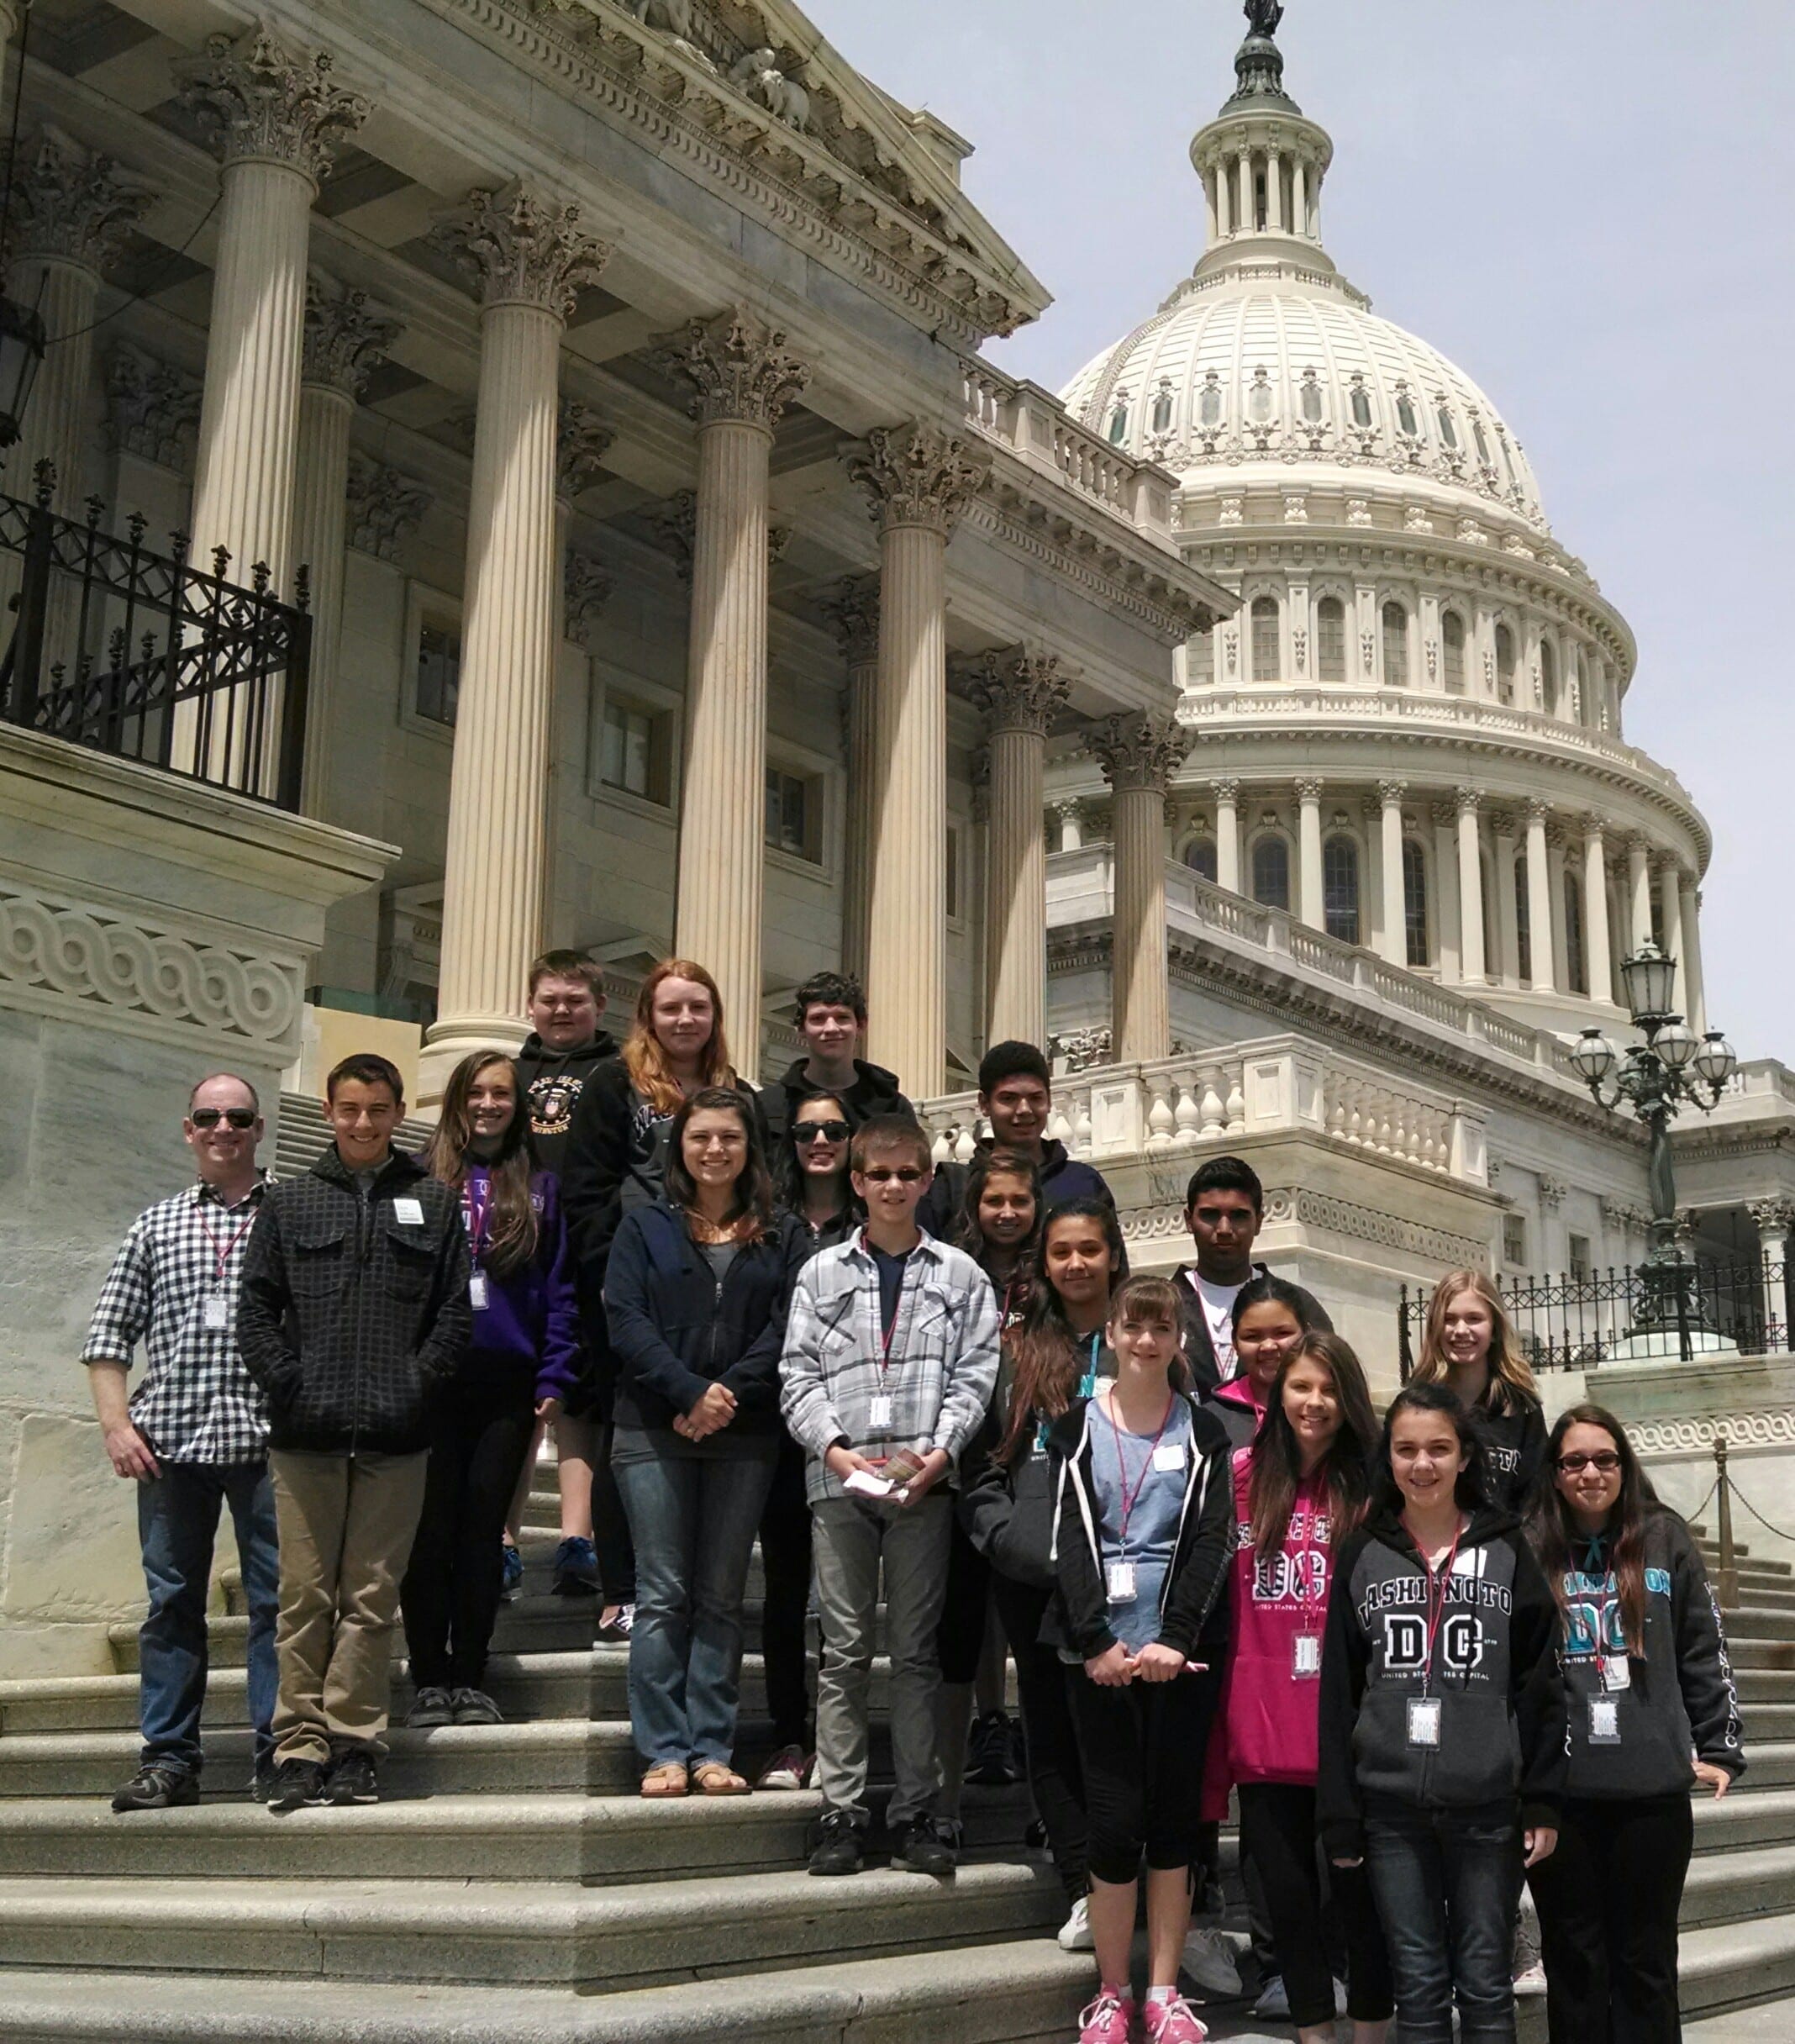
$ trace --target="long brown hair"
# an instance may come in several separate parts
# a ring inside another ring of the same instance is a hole
[[[457,1064],[446,1083],[439,1119],[424,1150],[424,1162],[434,1177],[458,1189],[466,1184],[471,1164],[487,1165],[490,1202],[482,1256],[482,1266],[495,1277],[508,1277],[526,1266],[536,1253],[539,1233],[538,1218],[530,1194],[534,1162],[529,1138],[529,1115],[513,1060],[504,1051],[488,1050],[471,1053]],[[511,1074],[514,1102],[513,1115],[494,1156],[487,1160],[471,1155],[473,1132],[470,1101],[473,1083],[484,1072],[503,1064]]]
[[[1248,1514],[1253,1547],[1261,1560],[1271,1561],[1282,1546],[1302,1478],[1302,1452],[1282,1403],[1285,1383],[1292,1369],[1304,1362],[1319,1363],[1331,1376],[1340,1410],[1341,1425],[1320,1466],[1327,1492],[1331,1542],[1336,1545],[1363,1520],[1370,1503],[1372,1466],[1380,1434],[1363,1368],[1349,1343],[1333,1332],[1313,1331],[1303,1334],[1285,1357],[1268,1397],[1266,1415],[1250,1446]]]
[[[1632,1657],[1644,1654],[1646,1602],[1645,1559],[1646,1530],[1653,1515],[1667,1509],[1653,1497],[1622,1424],[1605,1408],[1587,1402],[1561,1414],[1550,1431],[1545,1468],[1526,1520],[1526,1533],[1550,1585],[1562,1619],[1566,1615],[1566,1574],[1584,1573],[1577,1556],[1577,1546],[1589,1547],[1555,1482],[1556,1467],[1565,1436],[1572,1425],[1587,1425],[1607,1432],[1620,1457],[1621,1488],[1606,1528],[1608,1563],[1617,1584],[1626,1650]]]
[[[701,1111],[727,1111],[740,1119],[746,1140],[744,1162],[734,1183],[731,1220],[752,1221],[751,1239],[763,1240],[774,1228],[774,1194],[756,1114],[745,1093],[734,1088],[706,1088],[683,1099],[672,1120],[664,1169],[664,1183],[668,1203],[689,1214],[697,1210],[697,1188],[683,1159],[682,1138],[692,1115]]]
[[[1429,1297],[1419,1357],[1410,1383],[1450,1382],[1445,1351],[1444,1330],[1446,1314],[1452,1302],[1468,1291],[1481,1299],[1489,1309],[1492,1324],[1487,1360],[1489,1382],[1486,1397],[1490,1410],[1505,1414],[1518,1410],[1522,1401],[1540,1402],[1534,1375],[1520,1348],[1498,1287],[1487,1274],[1466,1267],[1449,1272],[1437,1283]]]
[[[1098,1220],[1105,1235],[1113,1265],[1110,1282],[1112,1296],[1129,1276],[1125,1244],[1114,1209],[1107,1200],[1084,1196],[1064,1202],[1049,1214],[1028,1271],[1028,1287],[1019,1325],[1009,1340],[1013,1372],[1006,1430],[996,1459],[1006,1464],[1013,1461],[1035,1418],[1056,1419],[1066,1410],[1081,1378],[1080,1346],[1061,1299],[1047,1272],[1046,1241],[1055,1225],[1066,1220]]]
[[[736,1079],[728,1054],[723,1001],[716,982],[707,968],[690,959],[671,957],[658,962],[646,976],[638,993],[632,1025],[620,1054],[634,1088],[661,1114],[671,1114],[685,1098],[653,1028],[653,998],[660,985],[671,977],[688,980],[706,988],[713,1004],[713,1030],[704,1051],[697,1083],[703,1088],[731,1086]]]

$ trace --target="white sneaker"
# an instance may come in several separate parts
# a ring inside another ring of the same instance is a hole
[[[1226,1998],[1238,1998],[1243,1991],[1232,1945],[1224,1933],[1212,1927],[1193,1926],[1187,1934],[1182,1949],[1182,1970],[1207,1994]]]
[[[1287,1992],[1282,1977],[1274,1975],[1266,1982],[1250,2012],[1255,2020],[1281,2021],[1291,2019]]]
[[[1535,1959],[1513,1977],[1513,1989],[1516,1998],[1534,1998],[1544,1996],[1548,1991],[1545,1971],[1541,1961]]]
[[[1056,1941],[1060,1948],[1067,1952],[1094,1950],[1094,1939],[1089,1922],[1087,1898],[1080,1897],[1073,1903],[1069,1915],[1057,1934]]]

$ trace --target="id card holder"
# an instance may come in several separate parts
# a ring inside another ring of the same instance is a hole
[[[1430,1697],[1411,1697],[1408,1703],[1408,1738],[1410,1747],[1438,1750],[1441,1742],[1441,1699]]]
[[[1621,1741],[1619,1719],[1618,1700],[1613,1696],[1603,1695],[1589,1698],[1589,1743],[1592,1746],[1617,1746]]]
[[[488,1305],[488,1287],[487,1273],[476,1270],[471,1273],[470,1280],[470,1301],[471,1310],[477,1312],[486,1311]]]
[[[207,1294],[203,1303],[202,1327],[207,1332],[222,1332],[228,1330],[229,1324],[229,1299],[222,1292]]]
[[[1612,1694],[1630,1688],[1630,1662],[1626,1656],[1601,1657],[1599,1664],[1603,1689]]]
[[[1151,1467],[1155,1472],[1180,1472],[1186,1467],[1186,1451],[1182,1442],[1164,1443],[1153,1450]]]
[[[1292,1640],[1292,1677],[1297,1679],[1319,1678],[1321,1668],[1321,1639],[1318,1635],[1298,1634]]]
[[[875,1429],[889,1429],[893,1424],[893,1398],[890,1393],[873,1393],[869,1399],[869,1425]]]
[[[1136,1594],[1136,1566],[1132,1561],[1115,1561],[1106,1565],[1107,1599],[1113,1604],[1131,1602]]]
[[[423,1226],[424,1216],[421,1201],[414,1197],[395,1197],[392,1202],[393,1216],[396,1222],[402,1225],[413,1226]]]

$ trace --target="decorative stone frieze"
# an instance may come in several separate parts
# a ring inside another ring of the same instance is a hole
[[[177,367],[159,361],[129,343],[120,343],[113,352],[108,376],[108,424],[113,442],[132,454],[182,473],[191,472],[202,402],[201,380]]]
[[[154,202],[154,187],[106,154],[88,149],[48,123],[20,152],[11,173],[11,214],[5,237],[8,260],[50,258],[81,264],[99,273],[115,256]]]
[[[429,239],[452,257],[467,277],[485,309],[513,303],[538,308],[563,320],[571,313],[581,290],[597,283],[612,252],[612,246],[581,230],[578,204],[547,199],[514,178],[497,189],[476,189],[462,206],[435,221]]]
[[[314,266],[308,273],[305,308],[302,377],[304,382],[326,386],[358,399],[367,374],[385,356],[403,329],[402,322],[370,302],[365,291],[346,287]]]
[[[681,579],[691,580],[697,512],[697,493],[686,488],[674,493],[663,505],[647,515],[647,520],[663,552],[670,556]]]
[[[359,455],[350,455],[348,477],[348,545],[389,563],[397,561],[405,541],[413,534],[434,499],[433,493],[392,468]]]
[[[321,50],[306,58],[293,52],[263,23],[235,39],[222,33],[209,39],[204,54],[175,64],[177,97],[209,132],[218,153],[226,163],[260,161],[286,165],[319,186],[329,172],[334,146],[361,128],[372,109],[367,99],[338,87],[332,80],[332,58]]]
[[[921,527],[946,538],[970,500],[990,476],[991,457],[966,440],[924,421],[912,421],[898,427],[876,429],[867,435],[867,452],[850,461],[850,472],[871,497],[875,520],[884,531],[906,526]]]
[[[850,666],[860,665],[876,658],[880,608],[878,577],[876,574],[846,577],[823,601],[821,609],[837,631]]]
[[[1113,1038],[1110,1027],[1099,1025],[1075,1030],[1051,1038],[1049,1046],[1049,1057],[1062,1059],[1066,1074],[1074,1075],[1110,1062]]]
[[[567,637],[583,648],[591,645],[592,628],[615,589],[615,578],[608,569],[592,556],[569,551],[563,571],[564,624]]]
[[[657,345],[652,360],[664,373],[696,386],[689,410],[702,427],[726,421],[755,426],[771,434],[786,408],[808,384],[809,371],[784,350],[786,335],[744,308],[735,308],[709,319],[695,319]]]
[[[1546,1174],[1538,1174],[1536,1182],[1541,1206],[1545,1211],[1555,1212],[1560,1209],[1569,1188],[1566,1182]]]

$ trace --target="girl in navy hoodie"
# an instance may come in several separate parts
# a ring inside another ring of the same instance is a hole
[[[1519,1346],[1499,1289],[1486,1274],[1466,1268],[1450,1272],[1435,1286],[1429,1299],[1413,1383],[1444,1383],[1480,1420],[1491,1502],[1517,1514],[1525,1511],[1545,1462],[1546,1429],[1533,1373]]]
[[[400,1596],[416,1700],[406,1722],[413,1728],[502,1722],[502,1712],[481,1686],[501,1593],[504,1520],[539,1420],[555,1416],[581,1367],[577,1314],[556,1178],[535,1166],[515,1065],[504,1052],[482,1051],[463,1059],[450,1076],[425,1158],[434,1177],[459,1188],[472,1260],[472,1342],[466,1366],[434,1407],[424,1504]]]

